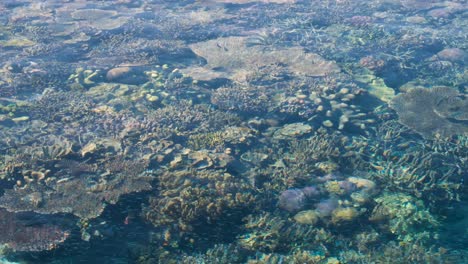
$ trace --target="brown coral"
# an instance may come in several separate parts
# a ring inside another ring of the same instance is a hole
[[[147,219],[156,225],[175,223],[179,223],[181,228],[188,228],[196,222],[204,222],[211,223],[221,218],[234,215],[238,212],[250,207],[254,201],[254,197],[249,183],[244,180],[229,173],[216,170],[182,170],[178,171],[168,171],[159,176],[160,191],[158,196],[152,197],[145,213]]]
[[[7,210],[0,209],[0,243],[4,243],[13,250],[18,251],[39,251],[50,250],[55,248],[66,240],[70,233],[56,226],[50,225],[28,225],[27,221],[22,221],[16,214],[5,211]]]
[[[106,171],[102,172],[98,175],[97,172],[83,171],[80,173],[80,177],[71,173],[67,166],[83,166],[74,162],[70,164],[64,164],[62,169],[51,176],[49,180],[42,182],[32,182],[24,186],[6,190],[4,194],[0,199],[0,207],[6,208],[10,211],[19,212],[30,211],[47,214],[56,213],[71,213],[79,217],[88,219],[97,217],[101,214],[105,207],[106,203],[115,204],[121,195],[151,189],[150,183],[153,178],[144,171],[149,163],[145,160],[126,160],[119,156],[104,163],[103,166]]]
[[[436,87],[429,89],[417,87],[409,90],[407,93],[397,95],[391,102],[391,107],[397,111],[401,123],[409,127],[426,138],[432,138],[440,136],[447,137],[458,134],[463,135],[468,134],[468,100],[455,89],[447,87]]]

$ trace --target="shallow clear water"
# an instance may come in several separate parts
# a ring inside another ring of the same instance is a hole
[[[139,1],[43,1],[20,0],[0,2],[0,263],[467,263],[467,208],[466,195],[468,132],[467,68],[467,8],[464,1],[424,1],[420,0],[326,1],[275,0]]]

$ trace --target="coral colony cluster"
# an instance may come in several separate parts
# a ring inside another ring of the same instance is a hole
[[[467,263],[468,248],[466,231],[468,151],[467,48],[466,41],[468,8],[463,1],[383,0],[361,1],[240,0],[180,1],[145,0],[131,1],[1,1],[0,7],[0,262],[32,263],[80,262],[145,263],[272,263]]]

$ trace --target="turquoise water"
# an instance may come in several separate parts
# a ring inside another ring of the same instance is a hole
[[[385,0],[360,1],[240,0],[174,1],[152,0],[130,1],[54,1],[1,1],[0,7],[0,263],[417,263],[467,263],[467,155],[468,151],[467,48],[467,9],[465,1]]]

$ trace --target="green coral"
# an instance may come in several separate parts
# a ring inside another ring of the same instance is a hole
[[[322,244],[330,244],[333,240],[333,236],[328,230],[310,225],[302,225],[269,213],[265,213],[258,215],[250,215],[245,218],[246,224],[244,225],[245,233],[237,237],[237,243],[244,248],[253,251],[258,251],[266,253],[292,251],[300,249],[309,250],[320,250],[325,248]]]
[[[370,220],[380,223],[384,223],[387,231],[397,236],[400,241],[406,242],[423,241],[431,238],[431,232],[439,226],[439,222],[437,220],[428,210],[424,204],[424,202],[413,197],[402,193],[385,193],[375,199],[376,205],[373,210]]]

